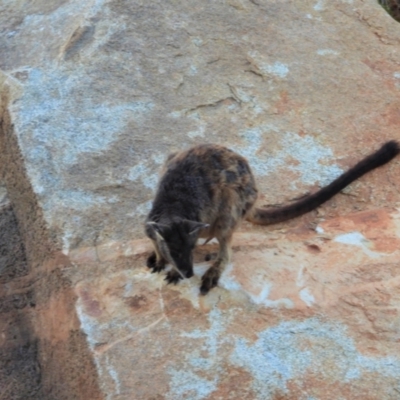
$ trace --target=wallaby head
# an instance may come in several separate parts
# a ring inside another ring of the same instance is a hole
[[[146,235],[153,240],[159,253],[159,256],[172,265],[182,278],[189,278],[193,276],[193,257],[192,252],[195,246],[201,230],[208,228],[209,224],[178,218],[171,221],[160,223],[150,221],[146,223]]]

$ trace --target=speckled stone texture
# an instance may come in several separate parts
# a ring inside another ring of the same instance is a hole
[[[169,153],[203,141],[226,145],[248,158],[260,186],[260,204],[280,204],[317,189],[389,139],[400,139],[400,27],[375,0],[309,0],[283,1],[261,0],[178,1],[104,0],[2,1],[0,8],[0,179],[6,186],[25,251],[25,261],[2,269],[17,282],[4,288],[11,295],[32,288],[36,301],[29,312],[29,330],[38,344],[31,354],[41,368],[40,378],[45,380],[43,398],[72,398],[124,400],[268,399],[319,400],[344,399],[400,399],[400,218],[399,159],[362,178],[318,210],[303,217],[274,227],[256,227],[245,223],[235,236],[232,261],[218,287],[205,297],[198,296],[199,278],[218,248],[213,242],[196,250],[196,276],[176,286],[166,286],[161,275],[151,275],[144,265],[150,248],[143,234],[143,219],[149,209],[162,163]],[[55,384],[65,376],[66,387]]]
[[[59,271],[69,263],[60,256],[49,260],[41,266],[32,267],[28,261],[13,209],[10,203],[4,186],[0,183],[0,400],[45,400],[49,399],[66,400],[91,399],[96,400],[104,398],[100,392],[93,358],[88,350],[85,333],[80,330],[80,325],[75,310],[75,296],[68,280]]]

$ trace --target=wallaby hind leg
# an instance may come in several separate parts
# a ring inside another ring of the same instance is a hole
[[[219,242],[220,247],[218,255],[216,260],[203,276],[202,279],[202,283],[200,289],[201,294],[204,295],[208,293],[211,289],[217,286],[220,277],[223,271],[230,260],[231,250],[231,242],[232,238],[233,230],[228,234],[221,237],[217,238]]]

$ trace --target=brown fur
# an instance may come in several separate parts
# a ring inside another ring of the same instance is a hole
[[[230,259],[232,235],[244,218],[254,223],[267,225],[296,217],[314,209],[337,193],[350,183],[367,172],[389,161],[400,152],[397,142],[392,141],[383,145],[381,149],[364,159],[325,188],[291,205],[276,210],[254,208],[258,193],[253,175],[246,159],[238,154],[222,146],[209,144],[200,145],[168,157],[152,208],[146,220],[146,234],[152,240],[155,251],[147,260],[147,265],[155,272],[160,272],[168,262],[174,267],[168,273],[166,279],[169,283],[177,283],[180,279],[193,276],[192,251],[199,236],[207,239],[216,238],[221,246],[216,260],[202,278],[201,293],[205,294],[212,288],[217,286],[219,277]]]

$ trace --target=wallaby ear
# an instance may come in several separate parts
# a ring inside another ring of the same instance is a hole
[[[185,219],[185,224],[187,228],[189,235],[193,235],[197,234],[199,230],[208,228],[211,225],[203,223],[194,221],[186,220]]]
[[[146,232],[148,236],[152,239],[157,241],[162,240],[164,241],[163,232],[167,227],[166,225],[150,221],[146,223]]]

